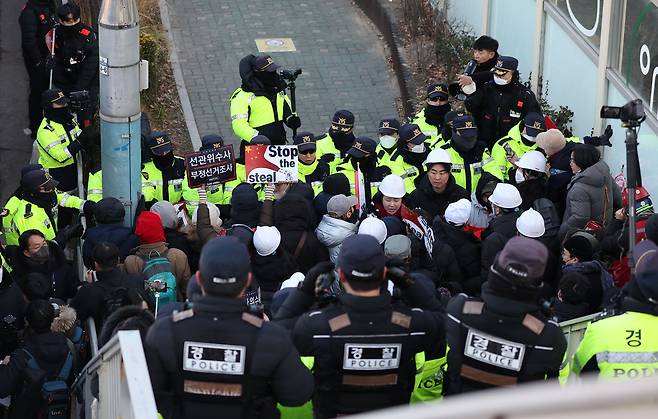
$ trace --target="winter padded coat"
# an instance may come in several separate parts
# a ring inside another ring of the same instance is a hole
[[[591,219],[603,224],[604,229],[614,217],[614,212],[622,206],[621,193],[619,188],[611,176],[609,167],[604,161],[600,161],[580,172],[573,177],[568,187],[563,220],[560,230],[560,237],[564,238],[568,231],[573,228],[583,228]]]
[[[342,242],[348,237],[357,234],[357,225],[343,220],[331,217],[325,214],[322,219],[315,232],[319,241],[328,249],[331,262],[336,263]]]

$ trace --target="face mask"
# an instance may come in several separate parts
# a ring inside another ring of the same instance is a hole
[[[393,147],[397,144],[397,140],[396,137],[389,135],[384,135],[380,137],[380,145],[384,148],[388,149]]]
[[[536,137],[533,137],[528,135],[524,133],[521,134],[523,138],[532,143],[535,143],[536,141]]]
[[[40,264],[46,263],[49,259],[49,255],[50,255],[48,246],[44,245],[36,252],[32,254],[31,253],[30,259],[31,258],[33,262]]]
[[[64,108],[49,109],[44,111],[45,117],[49,119],[62,124],[72,121],[73,116],[70,112],[68,107],[62,107]]]
[[[163,156],[155,156],[154,155],[153,160],[157,168],[161,170],[172,166],[174,161],[174,157],[173,153],[169,153]]]
[[[500,85],[506,85],[510,83],[511,82],[495,75],[493,77],[495,84]]]
[[[457,134],[453,131],[452,140],[454,144],[456,149],[461,152],[467,152],[471,150],[475,147],[477,141],[477,137],[464,137]]]
[[[426,144],[422,143],[412,147],[410,151],[413,153],[424,153],[425,151],[425,145]]]
[[[525,181],[524,175],[523,174],[522,169],[517,169],[515,173],[515,180],[517,184],[519,184]]]

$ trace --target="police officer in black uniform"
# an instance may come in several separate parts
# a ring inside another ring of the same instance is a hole
[[[99,89],[99,80],[98,76],[99,60],[98,39],[92,28],[86,25],[80,21],[80,9],[78,5],[70,1],[58,8],[57,12],[61,25],[57,27],[55,57],[55,64],[53,76],[53,83],[64,91],[67,96],[72,92],[87,90],[89,94],[91,108],[86,110],[84,119],[88,119],[94,113]]]
[[[528,112],[542,113],[534,93],[520,82],[518,70],[518,59],[508,56],[500,56],[493,70],[493,80],[485,83],[482,88],[478,87],[474,93],[468,96],[464,103],[467,110],[477,118],[476,122],[479,128],[479,139],[485,142],[491,150],[496,141],[505,136],[512,127],[520,122]]]
[[[49,88],[49,74],[48,63],[49,51],[46,42],[46,36],[53,26],[53,18],[54,12],[52,0],[27,0],[19,18],[19,22],[21,30],[21,44],[24,62],[29,78],[30,91],[28,100],[29,118],[29,128],[32,132],[32,138],[35,138],[37,130],[42,119],[41,93]]]
[[[566,342],[559,325],[544,315],[538,302],[540,288],[548,257],[548,249],[537,240],[519,236],[511,239],[499,254],[491,267],[487,282],[483,284],[481,298],[471,298],[462,293],[448,302],[446,325],[447,338],[450,349],[448,356],[448,380],[444,384],[444,394],[455,394],[553,377],[557,377],[566,348]]]
[[[166,418],[279,418],[276,402],[286,406],[300,406],[310,399],[313,391],[313,380],[310,371],[303,365],[287,331],[277,324],[265,321],[258,314],[250,312],[245,302],[244,294],[252,279],[248,249],[235,237],[219,237],[208,242],[202,251],[198,271],[193,279],[199,282],[203,295],[192,301],[192,308],[157,319],[145,338],[145,349],[149,372],[159,412]]]
[[[414,386],[415,354],[423,351],[431,359],[438,352],[446,353],[442,321],[444,317],[443,308],[434,295],[398,267],[388,269],[382,248],[374,237],[367,235],[354,235],[343,241],[337,263],[340,285],[344,290],[332,303],[318,311],[307,313],[300,317],[293,329],[293,339],[302,356],[314,357],[314,371],[316,387],[313,403],[316,418],[328,418],[389,407],[408,403]],[[294,290],[277,313],[277,320],[291,319],[309,309],[313,305],[316,289],[324,289],[325,278],[333,276],[333,264],[325,262],[311,269],[298,289]],[[389,278],[401,289],[402,297],[409,305],[392,301],[391,295],[385,290],[385,278]]]

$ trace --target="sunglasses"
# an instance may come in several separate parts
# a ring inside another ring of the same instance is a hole
[[[306,155],[311,154],[317,153],[315,149],[307,149],[309,150],[301,151],[300,149],[299,153],[302,154]]]

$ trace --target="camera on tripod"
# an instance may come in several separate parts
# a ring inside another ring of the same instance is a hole
[[[279,70],[279,75],[284,79],[290,82],[294,82],[297,78],[298,76],[302,74],[302,70],[303,69],[299,68],[294,70],[282,69]]]
[[[79,113],[89,108],[90,106],[90,96],[88,90],[80,90],[82,91],[77,91],[69,93],[69,104],[72,111],[76,113]]]
[[[622,126],[638,126],[646,117],[644,110],[642,99],[635,99],[620,107],[608,106],[602,106],[600,113],[600,118],[615,119],[620,119],[622,122]]]

